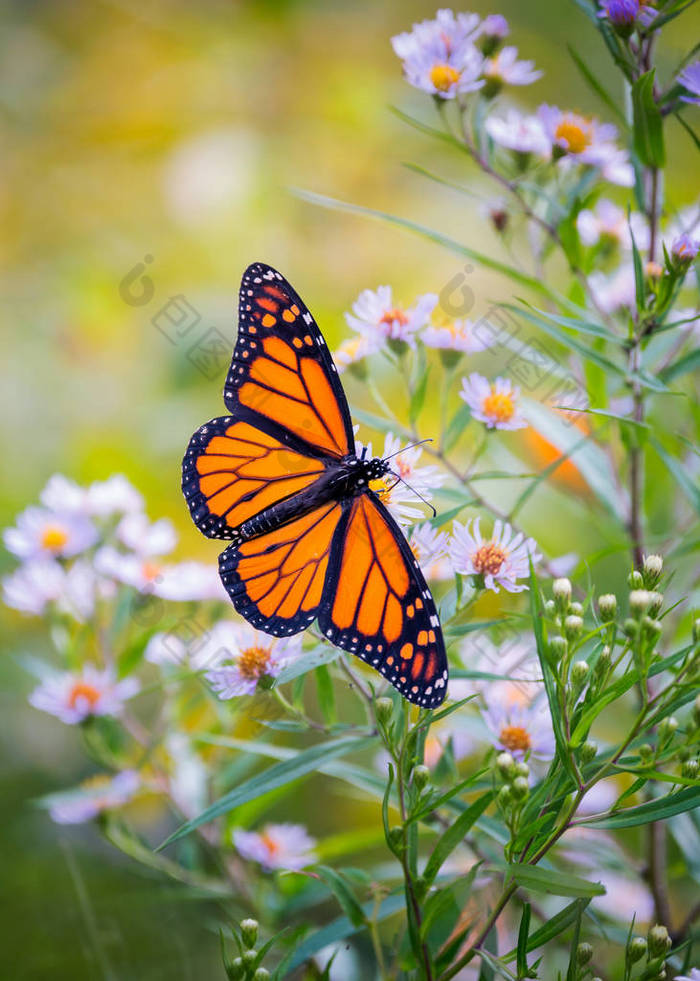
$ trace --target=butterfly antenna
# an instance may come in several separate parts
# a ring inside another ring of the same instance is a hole
[[[409,444],[386,457],[385,460],[388,460],[416,446],[418,446],[428,442],[433,442],[432,438],[428,438]]]
[[[392,470],[389,470],[396,479],[396,482],[401,482],[411,490],[425,505],[431,509],[433,518],[436,517],[437,513],[433,505],[406,481]]]

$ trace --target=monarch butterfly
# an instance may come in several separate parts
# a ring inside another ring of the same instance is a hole
[[[254,263],[244,272],[240,289],[238,338],[223,391],[228,415],[208,421],[192,437],[183,460],[182,488],[194,522],[207,537],[231,540],[219,559],[220,575],[237,611],[255,627],[276,636],[296,635],[317,619],[320,630],[331,643],[355,655],[383,674],[407,700],[429,708],[440,704],[445,698],[448,673],[443,637],[435,604],[406,538],[370,484],[391,471],[387,461],[356,456],[351,418],[345,394],[322,334],[302,300],[281,274],[263,263]]]

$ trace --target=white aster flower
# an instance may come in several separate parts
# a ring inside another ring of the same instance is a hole
[[[528,588],[525,584],[519,585],[516,580],[529,577],[529,557],[535,563],[541,558],[534,539],[525,539],[522,533],[515,534],[510,524],[497,520],[491,537],[487,540],[481,536],[479,517],[464,524],[454,522],[450,548],[450,556],[455,571],[461,574],[483,576],[485,588],[498,592],[499,585],[509,592],[519,592]]]
[[[453,320],[448,325],[428,325],[421,334],[420,338],[427,347],[471,354],[486,350],[490,345],[488,339],[477,336],[474,331],[474,323],[469,319]]]
[[[44,558],[26,561],[15,571],[3,579],[3,598],[6,605],[25,613],[36,615],[42,614],[49,603],[55,601],[62,595],[65,584],[65,571],[55,560]]]
[[[65,571],[62,587],[60,594],[56,597],[58,608],[72,616],[80,622],[84,622],[92,616],[97,596],[103,592],[102,585],[99,581],[92,563],[87,560],[80,558]]]
[[[584,245],[594,246],[601,242],[615,244],[627,250],[632,249],[632,238],[626,212],[608,199],[600,199],[592,209],[584,209],[577,215],[577,229]],[[631,213],[630,222],[635,243],[640,251],[647,251],[649,244],[649,233],[647,224],[641,213]]]
[[[537,116],[526,116],[511,107],[503,118],[491,115],[486,119],[485,127],[488,134],[497,144],[519,154],[533,154],[537,157],[544,160],[549,159],[551,151],[551,144],[547,137],[541,121]]]
[[[316,860],[313,851],[316,843],[303,826],[289,823],[277,824],[265,824],[260,833],[234,829],[233,834],[233,842],[240,855],[246,859],[260,863],[267,870],[280,869],[298,871]]]
[[[547,699],[541,696],[529,702],[521,686],[512,685],[505,696],[502,689],[488,689],[484,696],[486,706],[482,716],[491,734],[494,746],[498,749],[509,752],[516,758],[531,757],[535,759],[547,761],[553,758],[555,750],[555,742]]]
[[[58,824],[77,824],[90,820],[104,811],[118,808],[129,802],[139,789],[140,781],[139,774],[132,770],[125,770],[112,777],[101,775],[86,780],[76,789],[51,795],[43,800],[48,807],[51,818]]]
[[[142,495],[137,491],[124,475],[116,474],[103,481],[94,482],[87,488],[87,504],[89,512],[97,517],[108,517],[114,514],[127,514],[139,511],[144,507],[144,501]]]
[[[626,309],[633,310],[636,305],[636,289],[634,268],[630,263],[619,267],[616,271],[609,275],[596,271],[590,274],[589,283],[599,308],[604,312],[609,314]]]
[[[204,674],[207,681],[220,699],[225,700],[241,696],[254,694],[262,678],[275,678],[285,666],[301,655],[302,639],[300,635],[284,638],[277,638],[256,630],[247,624],[228,622],[226,643],[212,653],[214,666]],[[210,639],[203,650],[197,652],[197,659],[201,659],[213,645]],[[221,639],[220,634],[213,642]]]
[[[473,40],[478,34],[480,22],[478,15],[461,13],[456,15],[450,10],[438,10],[436,18],[414,25],[412,30],[393,37],[391,42],[397,56],[402,59],[404,73],[408,82],[421,90],[446,99],[453,98],[459,93],[472,91],[484,84],[479,78],[484,58],[474,45]]]
[[[357,364],[369,355],[375,352],[378,348],[377,342],[368,335],[363,334],[359,334],[343,341],[333,355],[337,367],[340,374],[347,368]]]
[[[96,528],[87,517],[78,513],[53,511],[46,508],[30,506],[18,515],[15,527],[6,529],[4,533],[4,541],[7,549],[22,559],[35,559],[41,557],[70,557],[84,551],[94,545],[98,536]]]
[[[503,85],[528,85],[542,77],[542,71],[535,70],[533,61],[518,60],[518,48],[513,46],[507,46],[491,57],[486,59],[482,74],[486,82],[485,92],[486,96],[497,93]]]
[[[474,418],[482,422],[490,429],[516,430],[527,427],[528,423],[518,405],[520,390],[509,381],[500,377],[491,383],[481,374],[474,372],[467,378],[463,378],[460,396],[470,408]]]
[[[100,575],[123,583],[141,592],[150,594],[171,601],[205,600],[209,599],[226,600],[227,595],[215,566],[193,561],[165,564],[155,558],[134,553],[125,554],[110,546],[103,546],[95,555],[95,568]]]
[[[390,286],[380,286],[376,291],[364,290],[352,306],[352,314],[346,313],[346,321],[352,329],[365,336],[377,347],[383,342],[390,340],[402,341],[414,346],[414,335],[427,325],[438,300],[437,294],[426,294],[418,298],[412,307],[405,309],[395,304],[392,298],[392,290]]]
[[[676,975],[675,981],[700,981],[700,969],[696,968],[691,968],[689,975],[680,976]],[[699,105],[700,104],[700,100],[697,100]]]
[[[414,526],[411,530],[409,541],[410,547],[420,566],[426,579],[435,581],[448,579],[452,577],[452,571],[448,556],[448,536],[445,532],[439,531],[427,522],[422,524]]]
[[[634,174],[626,152],[616,145],[617,130],[615,126],[569,111],[562,110],[555,106],[544,104],[538,108],[538,116],[552,147],[553,157],[560,158],[565,166],[571,162],[586,164],[598,168],[607,180],[623,186],[633,186]]]
[[[112,669],[100,669],[88,664],[83,669],[81,673],[68,672],[47,677],[29,696],[29,702],[36,708],[54,715],[67,724],[77,724],[92,716],[110,715],[117,716],[122,712],[125,701],[137,693],[140,687],[137,679],[129,678],[118,681]]]
[[[152,523],[143,512],[133,512],[125,516],[119,523],[116,533],[119,540],[124,546],[141,556],[159,556],[171,552],[177,543],[177,535],[171,522],[164,517]]]
[[[86,490],[75,482],[61,474],[56,474],[51,476],[39,496],[42,504],[51,511],[64,513],[69,512],[82,512],[87,513],[87,497]]]

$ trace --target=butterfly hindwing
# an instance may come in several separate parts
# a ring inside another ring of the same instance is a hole
[[[253,263],[244,273],[240,291],[238,337],[224,391],[227,408],[239,418],[245,418],[283,440],[298,445],[300,440],[308,452],[335,458],[343,457],[352,451],[354,443],[348,406],[336,369],[323,337],[310,312],[288,282],[275,270],[261,263]]]
[[[342,504],[332,501],[319,506],[277,529],[241,543],[232,544],[220,555],[219,564],[221,577],[237,611],[256,627],[277,636],[284,636],[297,633],[309,626],[317,616],[324,590],[334,537],[342,516]]]
[[[443,702],[446,692],[447,662],[437,610],[418,564],[401,530],[381,502],[370,492],[359,495],[349,504],[344,526],[336,537],[326,592],[319,616],[319,628],[332,643],[359,657],[381,673],[409,700],[425,707],[433,707]]]
[[[320,460],[300,453],[256,427],[228,416],[215,419],[204,425],[193,435],[183,461],[183,491],[193,519],[198,528],[209,537],[234,538],[238,525],[269,507],[311,486],[324,471],[324,465]]]

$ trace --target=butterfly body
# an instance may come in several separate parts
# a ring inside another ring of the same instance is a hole
[[[195,523],[207,536],[230,540],[219,561],[220,575],[237,611],[255,627],[279,637],[301,632],[317,619],[320,630],[333,644],[361,658],[381,673],[409,700],[430,708],[441,703],[446,694],[447,664],[437,609],[405,536],[370,485],[391,471],[387,461],[355,454],[351,419],[343,389],[320,330],[296,292],[276,270],[255,262],[244,273],[240,294],[238,339],[223,393],[230,415],[207,422],[192,437],[183,461],[183,491]]]

